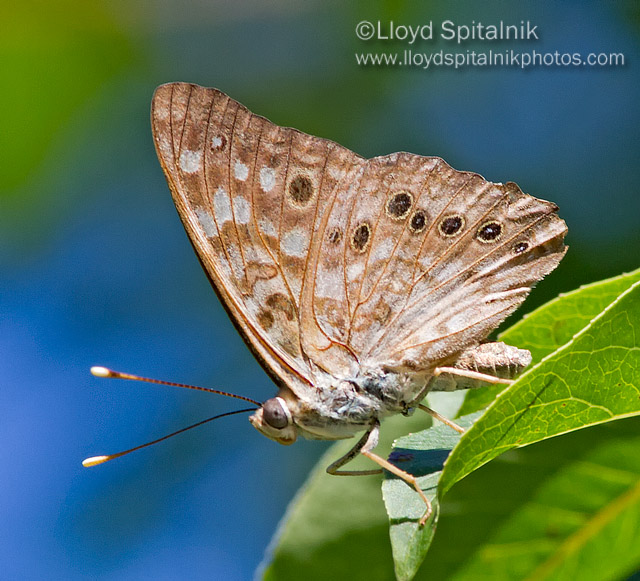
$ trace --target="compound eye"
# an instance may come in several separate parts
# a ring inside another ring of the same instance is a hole
[[[262,407],[263,413],[263,420],[270,426],[277,429],[284,429],[289,423],[288,417],[279,398],[271,398],[263,403]]]

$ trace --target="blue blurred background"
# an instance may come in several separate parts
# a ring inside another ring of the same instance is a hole
[[[215,86],[275,122],[337,141],[367,157],[402,150],[442,157],[458,169],[475,171],[494,181],[514,180],[526,191],[557,203],[568,223],[570,251],[560,268],[534,291],[523,313],[566,289],[640,266],[639,194],[640,76],[638,67],[640,16],[636,2],[424,2],[248,1],[162,0],[71,1],[7,0],[0,9],[1,118],[0,237],[0,394],[2,475],[0,482],[0,560],[3,579],[248,579],[252,575],[287,504],[324,447],[307,441],[285,449],[257,434],[242,415],[223,419],[157,446],[89,470],[81,467],[83,457],[128,448],[236,406],[235,402],[184,390],[92,378],[88,367],[99,364],[154,377],[211,386],[265,400],[275,389],[234,331],[195,258],[178,219],[153,148],[149,126],[149,101],[156,85],[177,80]],[[538,26],[540,41],[455,44],[443,42],[414,44],[413,51],[519,50],[625,53],[622,67],[417,69],[356,66],[354,52],[396,52],[409,47],[403,43],[357,40],[354,27],[362,19],[415,25],[449,19],[461,24],[529,21]]]

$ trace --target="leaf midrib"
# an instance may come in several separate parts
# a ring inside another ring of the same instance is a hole
[[[525,581],[533,581],[547,578],[560,564],[598,534],[607,525],[626,509],[635,504],[640,503],[640,480],[636,480],[636,484],[608,504],[605,508],[594,514],[593,518],[589,519],[584,526],[566,538],[549,558],[544,561],[527,577]]]

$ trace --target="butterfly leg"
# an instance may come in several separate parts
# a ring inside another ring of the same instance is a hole
[[[417,407],[430,415],[435,419],[450,427],[458,432],[463,434],[466,430],[451,420],[447,418],[431,408],[422,404],[418,404]]]
[[[433,376],[436,377],[442,374],[446,374],[455,375],[477,381],[493,384],[512,384],[514,381],[510,379],[497,377],[495,376],[466,369],[455,367],[438,367],[433,371]]]
[[[327,469],[328,473],[334,475],[364,475],[381,473],[384,469],[405,481],[409,485],[413,487],[423,500],[426,506],[426,510],[419,522],[420,527],[424,525],[432,514],[432,506],[430,500],[426,497],[417,480],[414,476],[396,466],[387,460],[371,451],[378,445],[379,429],[379,423],[376,421],[372,428],[365,433],[354,447],[343,456],[330,465]],[[359,453],[375,462],[381,467],[380,469],[352,471],[338,470],[344,465],[355,458]]]
[[[370,450],[378,444],[378,424],[377,424],[365,433],[355,445],[344,455],[327,467],[326,472],[332,475],[338,475],[353,476],[379,474],[383,472],[382,469],[362,470],[341,470],[339,469],[359,455],[373,437],[372,445],[368,446]]]
[[[433,380],[443,374],[453,375],[465,378],[477,382],[481,382],[493,384],[503,383],[504,384],[512,384],[514,380],[497,377],[487,374],[471,370],[455,367],[437,367],[433,373]],[[462,434],[465,432],[464,428],[440,414],[436,411],[422,404],[416,406],[430,415],[435,419],[441,422]]]

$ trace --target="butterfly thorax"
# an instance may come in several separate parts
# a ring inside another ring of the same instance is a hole
[[[440,367],[440,374],[433,369],[396,369],[384,368],[364,369],[358,366],[353,377],[339,379],[317,368],[316,383],[311,390],[296,390],[304,396],[299,397],[287,388],[282,388],[278,397],[269,399],[251,419],[256,428],[269,437],[284,444],[293,443],[298,435],[311,439],[340,439],[352,437],[359,432],[369,429],[375,422],[397,413],[408,415],[429,391],[446,391],[475,388],[487,385],[481,379],[488,376],[514,380],[531,362],[531,352],[498,342],[490,342],[468,348],[450,361],[442,360],[450,366]],[[453,368],[461,370],[461,375],[441,371]]]
[[[250,419],[255,428],[266,436],[283,444],[292,444],[298,435],[311,439],[323,439],[332,440],[349,438],[367,429],[376,421],[393,414],[411,412],[410,404],[426,384],[424,377],[419,380],[414,375],[391,373],[380,370],[371,370],[346,379],[337,379],[327,374],[318,378],[319,382],[303,401],[288,390],[282,390],[277,397],[269,399]]]

